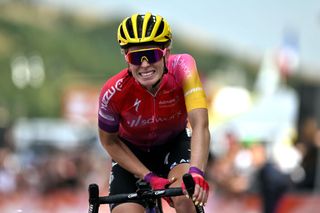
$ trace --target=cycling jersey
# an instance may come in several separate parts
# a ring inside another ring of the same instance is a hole
[[[185,54],[179,54],[175,55],[170,55],[167,62],[168,73],[164,75],[156,94],[151,93],[138,83],[126,68],[108,80],[103,87],[100,94],[99,104],[98,123],[100,129],[110,133],[118,132],[119,137],[143,149],[147,149],[150,147],[163,144],[180,133],[185,129],[187,122],[187,112],[197,108],[207,108],[206,97],[197,71],[196,64],[192,56]]]

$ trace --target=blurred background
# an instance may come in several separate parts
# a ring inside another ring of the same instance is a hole
[[[123,18],[137,12],[143,13],[147,11],[164,16],[170,24],[173,32],[173,53],[191,53],[195,58],[207,95],[210,114],[210,128],[212,139],[207,174],[212,189],[206,208],[208,212],[248,212],[252,213],[267,212],[317,212],[320,206],[320,160],[319,156],[320,138],[320,2],[315,0],[302,1],[290,0],[262,2],[251,0],[245,2],[213,0],[193,2],[163,0],[159,1],[101,0],[88,1],[68,0],[0,0],[0,180],[0,208],[3,213],[20,212],[87,212],[88,206],[87,186],[91,183],[99,183],[101,195],[107,195],[110,159],[99,143],[97,136],[97,112],[99,91],[104,82],[126,66],[116,40],[117,26]],[[108,207],[102,207],[104,212],[108,212]]]

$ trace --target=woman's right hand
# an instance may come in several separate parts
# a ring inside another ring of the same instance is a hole
[[[163,189],[167,188],[169,185],[176,181],[176,178],[167,179],[165,178],[160,177],[151,172],[148,173],[148,174],[144,176],[144,181],[148,182],[152,188],[152,189],[156,190]]]

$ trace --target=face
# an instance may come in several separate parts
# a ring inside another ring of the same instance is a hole
[[[153,85],[157,83],[162,77],[164,70],[164,62],[163,57],[165,57],[166,62],[169,55],[169,50],[167,49],[163,51],[153,50],[158,46],[140,46],[138,47],[131,47],[129,48],[126,56],[126,60],[128,64],[129,69],[136,80],[143,86],[149,90],[153,89]],[[147,52],[143,51],[147,48]],[[156,62],[152,62],[156,60]]]

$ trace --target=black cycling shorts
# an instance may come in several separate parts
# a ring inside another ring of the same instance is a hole
[[[185,130],[175,138],[170,141],[164,145],[156,147],[150,151],[143,151],[135,147],[131,144],[127,142],[122,140],[130,149],[136,156],[149,170],[162,177],[166,177],[171,169],[175,166],[182,163],[189,163],[190,159],[190,138]],[[125,193],[133,193],[137,191],[136,183],[138,180],[134,175],[129,172],[121,167],[120,165],[113,161],[112,166],[109,183],[109,189],[110,195]],[[110,207],[111,210],[118,204],[111,204]]]

